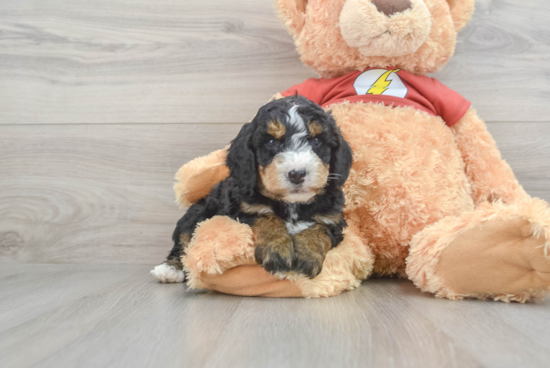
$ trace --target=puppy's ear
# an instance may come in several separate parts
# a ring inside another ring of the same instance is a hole
[[[341,188],[345,183],[349,175],[352,164],[353,157],[352,156],[352,151],[349,145],[344,139],[340,130],[337,126],[332,116],[330,119],[331,120],[330,124],[333,130],[333,134],[336,141],[336,145],[332,147],[332,150],[330,166],[330,172],[336,179],[329,181],[338,188]]]
[[[257,173],[257,167],[254,153],[251,147],[252,142],[251,141],[254,130],[253,123],[247,123],[242,128],[238,135],[232,142],[227,155],[226,163],[230,171],[230,177],[236,180],[238,187],[243,190],[243,194],[252,195],[256,187]]]

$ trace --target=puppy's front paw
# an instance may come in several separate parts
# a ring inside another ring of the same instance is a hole
[[[332,245],[330,237],[327,235],[328,229],[320,224],[316,224],[294,236],[295,256],[293,264],[293,270],[299,273],[302,273],[310,278],[314,278],[321,273],[324,260],[326,254]]]
[[[315,278],[322,270],[324,259],[323,255],[309,248],[305,247],[297,247],[296,250],[292,270],[299,273],[306,275],[309,279]]]
[[[272,274],[279,273],[279,272],[284,273],[288,272],[292,268],[294,250],[292,240],[290,236],[286,236],[275,240],[273,240],[269,243],[264,245],[258,245],[255,250],[255,258],[257,263],[263,266],[266,270]]]

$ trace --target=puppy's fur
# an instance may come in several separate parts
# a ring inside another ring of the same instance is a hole
[[[177,270],[182,270],[181,258],[198,223],[217,215],[225,215],[251,226],[255,237],[255,256],[258,263],[271,273],[295,271],[312,278],[320,274],[326,253],[343,240],[342,230],[347,225],[343,217],[344,196],[341,189],[348,176],[352,161],[351,149],[343,138],[332,117],[316,104],[302,97],[295,96],[273,101],[262,107],[251,123],[245,124],[230,147],[227,158],[227,165],[231,171],[229,177],[214,187],[209,195],[190,207],[186,214],[179,220],[173,235],[174,246],[163,266],[171,266]]]

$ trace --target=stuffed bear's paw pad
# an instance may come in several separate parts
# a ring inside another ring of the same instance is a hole
[[[456,293],[469,296],[488,295],[525,295],[524,299],[529,300],[530,296],[539,297],[546,294],[550,288],[550,260],[546,256],[547,241],[542,234],[538,236],[532,225],[527,219],[520,217],[507,219],[495,218],[484,222],[462,233],[442,251],[438,265],[438,275],[445,285]]]
[[[154,268],[154,269],[150,271],[151,275],[158,281],[162,283],[180,283],[184,281],[184,272],[175,268],[175,267],[166,263],[162,263]]]

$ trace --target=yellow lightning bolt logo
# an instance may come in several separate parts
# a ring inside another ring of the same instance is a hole
[[[388,81],[387,79],[391,74],[392,73],[396,73],[400,71],[402,69],[397,69],[393,70],[389,70],[382,74],[379,78],[371,87],[366,94],[380,95],[387,90],[392,81]]]

